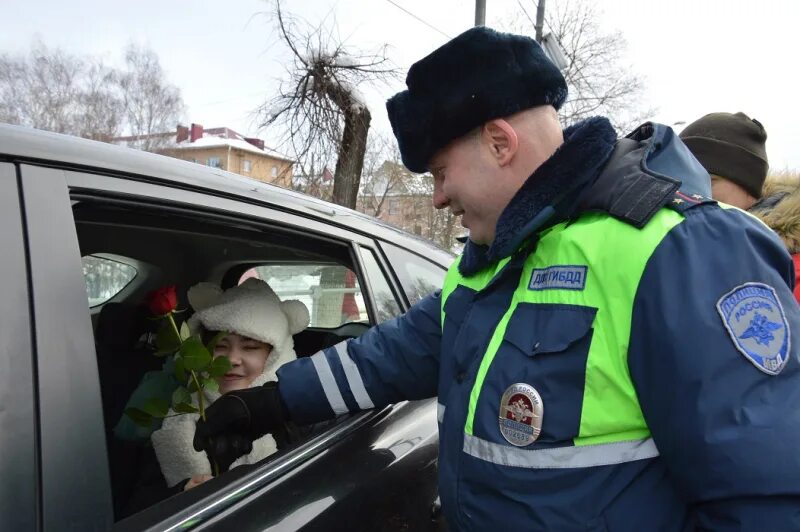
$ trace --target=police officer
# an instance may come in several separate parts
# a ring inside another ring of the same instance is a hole
[[[800,363],[795,332],[800,330],[800,311],[791,294],[792,260],[773,232],[741,211],[722,207],[711,200],[708,176],[670,128],[649,122],[619,141],[607,118],[593,118],[562,131],[556,113],[568,94],[563,77],[533,40],[480,27],[463,33],[410,67],[406,90],[388,100],[388,112],[406,167],[415,172],[431,171],[435,180],[434,204],[461,216],[471,235],[462,255],[451,267],[441,292],[422,300],[401,317],[377,326],[361,336],[288,364],[278,371],[278,383],[226,395],[209,408],[207,422],[198,424],[194,446],[215,454],[265,433],[286,420],[307,423],[407,399],[437,397],[440,434],[440,496],[451,528],[478,531],[511,525],[517,530],[799,530],[800,522]]]

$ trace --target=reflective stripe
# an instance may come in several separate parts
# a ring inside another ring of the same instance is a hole
[[[443,421],[446,407],[440,403],[437,403],[437,419],[439,423],[442,423]]]
[[[582,468],[624,463],[657,457],[659,453],[652,438],[638,440],[582,446],[575,446],[545,449],[522,449],[490,442],[465,433],[463,451],[471,456],[499,465],[537,469],[551,469]]]
[[[324,352],[321,351],[310,357],[314,366],[326,397],[335,415],[346,413],[349,411],[339,390],[336,381]]]
[[[349,356],[347,352],[347,342],[344,341],[334,346],[337,352],[349,386],[352,393],[360,409],[367,409],[374,408],[374,404],[367,392],[358,368]]]

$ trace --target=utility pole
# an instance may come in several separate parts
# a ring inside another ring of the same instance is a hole
[[[486,4],[486,0],[476,0],[475,15],[475,26],[484,26],[485,24]]]
[[[545,0],[538,0],[535,29],[535,39],[538,43],[542,44],[543,32],[544,17],[545,9]]]

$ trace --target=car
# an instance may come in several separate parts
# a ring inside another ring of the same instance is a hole
[[[0,530],[296,530],[440,530],[437,489],[438,428],[435,399],[401,403],[335,418],[303,441],[253,466],[236,468],[193,489],[126,516],[125,501],[140,467],[137,456],[145,442],[120,441],[115,432],[131,394],[147,371],[158,371],[163,361],[152,354],[153,321],[141,315],[145,294],[164,285],[177,284],[181,306],[186,309],[185,289],[202,280],[229,287],[252,275],[268,280],[282,297],[302,299],[311,310],[311,327],[295,336],[297,356],[307,356],[405,312],[414,302],[440,286],[454,255],[420,238],[358,212],[214,168],[103,143],[9,125],[0,125],[0,212],[2,241],[0,388]]]

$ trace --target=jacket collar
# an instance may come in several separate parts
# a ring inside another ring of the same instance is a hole
[[[565,141],[552,156],[536,169],[515,195],[498,220],[495,239],[490,246],[478,245],[468,239],[459,266],[460,274],[467,276],[473,275],[494,262],[510,255],[528,238],[546,225],[567,217],[576,204],[577,195],[595,180],[614,148],[616,137],[614,129],[606,118],[595,117],[567,128],[564,132]]]
[[[653,123],[645,123],[618,142],[611,124],[604,118],[592,118],[564,130],[565,143],[530,176],[506,208],[498,221],[495,240],[491,246],[481,246],[467,240],[458,271],[465,276],[471,276],[493,263],[512,254],[527,240],[541,230],[589,211],[604,212],[638,228],[643,227],[658,210],[671,203],[677,190],[687,196],[711,197],[710,179],[707,173],[670,127]]]

